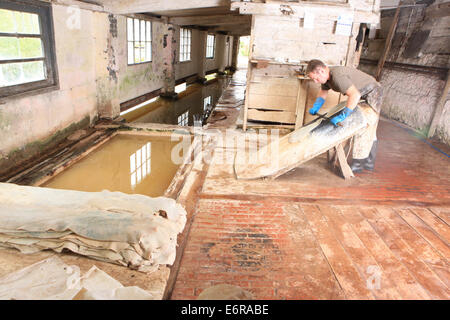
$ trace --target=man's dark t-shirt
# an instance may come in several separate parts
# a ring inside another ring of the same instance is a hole
[[[344,93],[353,85],[362,93],[364,88],[365,88],[371,84],[377,84],[375,78],[359,70],[352,67],[340,66],[333,67],[329,67],[330,73],[330,79],[326,83],[321,86],[322,90],[327,90],[331,89],[337,92]]]

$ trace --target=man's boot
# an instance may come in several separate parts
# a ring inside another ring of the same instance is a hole
[[[365,164],[366,159],[353,159],[350,167],[353,173],[357,173],[362,171],[364,167],[364,162]]]
[[[365,159],[365,161],[363,165],[365,170],[370,170],[370,171],[374,170],[374,166],[376,157],[377,145],[378,140],[374,140],[373,143],[369,156]]]

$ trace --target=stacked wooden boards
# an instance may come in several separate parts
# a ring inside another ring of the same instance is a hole
[[[297,98],[299,86],[299,82],[291,68],[287,68],[282,65],[277,65],[271,64],[264,68],[259,68],[252,70],[248,86],[247,105],[247,120],[252,121],[260,121],[273,122],[285,124],[294,125],[296,120],[296,112]]]
[[[307,111],[313,104],[320,89],[319,85],[314,83],[308,78],[299,74],[299,69],[304,68],[304,65],[291,63],[280,63],[275,61],[263,60],[251,60],[255,67],[248,70],[248,79],[246,96],[243,117],[243,127],[245,131],[247,127],[255,127],[258,123],[273,127],[281,127],[293,129],[299,128],[312,119]],[[339,93],[330,90],[322,110],[326,111],[331,109],[340,102],[341,98]]]

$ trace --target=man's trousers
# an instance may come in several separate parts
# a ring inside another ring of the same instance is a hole
[[[379,118],[381,107],[383,91],[381,86],[378,83],[376,86],[368,89],[372,89],[367,93],[363,92],[368,90],[361,90],[362,98],[367,101],[367,103],[371,108],[371,112],[366,113],[368,124],[367,129],[362,132],[354,137],[353,151],[352,153],[353,159],[366,159],[369,155],[372,148],[373,142],[377,140],[376,134]]]

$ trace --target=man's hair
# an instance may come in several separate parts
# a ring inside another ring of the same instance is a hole
[[[314,72],[319,68],[326,68],[326,66],[322,61],[315,59],[311,60],[310,60],[307,66],[306,71],[306,75],[307,75],[312,72]]]

